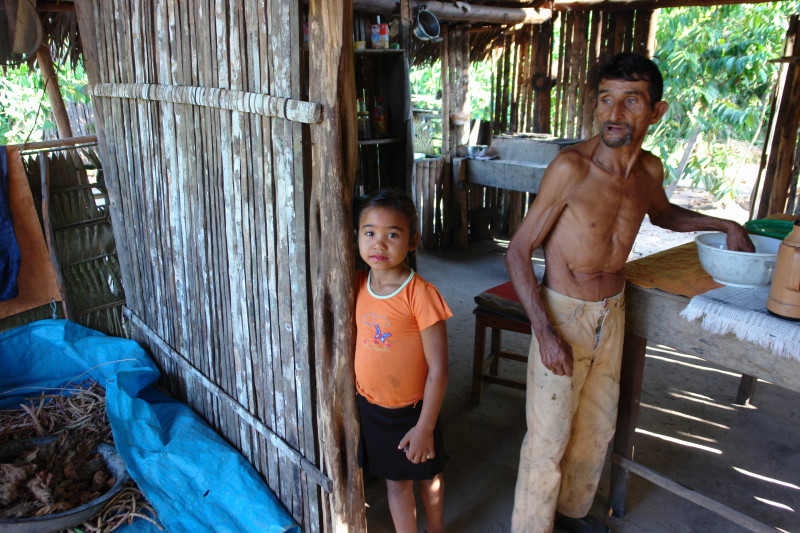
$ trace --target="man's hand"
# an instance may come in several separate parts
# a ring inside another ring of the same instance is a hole
[[[551,370],[554,374],[562,376],[571,376],[573,369],[573,358],[571,346],[558,335],[553,329],[551,325],[547,325],[541,339],[538,339],[542,362],[545,367]]]
[[[755,248],[748,236],[747,232],[743,226],[732,222],[726,232],[726,244],[728,249],[734,251],[755,252]]]

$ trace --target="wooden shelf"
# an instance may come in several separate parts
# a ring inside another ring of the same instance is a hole
[[[371,55],[374,54],[386,54],[401,53],[405,51],[404,49],[393,49],[389,48],[387,49],[353,49],[354,53],[359,54]]]
[[[387,138],[385,139],[380,139],[358,140],[358,145],[373,145],[390,144],[403,142],[403,139],[395,138]]]

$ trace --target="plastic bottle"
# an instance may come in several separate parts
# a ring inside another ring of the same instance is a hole
[[[388,128],[381,97],[377,97],[375,106],[372,109],[370,116],[373,133],[374,138],[379,139],[388,137]]]

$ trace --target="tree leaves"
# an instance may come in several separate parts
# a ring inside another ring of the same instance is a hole
[[[800,2],[793,1],[764,4],[674,8],[662,10],[659,15],[655,59],[665,79],[664,99],[670,103],[669,110],[645,144],[649,149],[662,156],[668,183],[682,178],[690,181],[693,186],[706,186],[710,191],[718,194],[722,191],[733,192],[731,185],[725,182],[723,169],[731,165],[735,156],[728,147],[729,140],[750,142],[761,130],[763,117],[762,108],[774,83],[779,68],[769,60],[781,55],[788,17],[799,8]],[[698,124],[702,126],[700,136],[704,150],[694,150],[682,177],[675,172],[690,134]]]

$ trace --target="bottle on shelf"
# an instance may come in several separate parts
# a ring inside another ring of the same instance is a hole
[[[361,140],[368,140],[370,137],[370,118],[363,98],[357,98],[357,120],[358,138]]]
[[[381,97],[377,97],[375,105],[372,109],[370,115],[373,137],[376,139],[388,138],[389,134],[385,113],[384,111]]]

